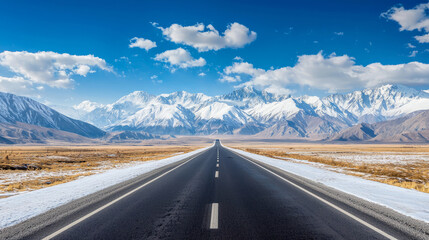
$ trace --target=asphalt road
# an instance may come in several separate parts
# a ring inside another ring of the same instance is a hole
[[[113,194],[105,194],[96,201],[88,203],[83,207],[68,214],[58,214],[62,210],[58,209],[50,213],[55,215],[57,219],[50,223],[34,228],[42,220],[35,218],[21,228],[17,234],[9,235],[14,231],[18,231],[19,226],[11,229],[8,233],[10,238],[42,239],[47,237],[54,239],[382,239],[395,238],[400,239],[423,238],[428,235],[416,235],[400,226],[365,212],[370,207],[356,207],[339,200],[342,196],[333,197],[311,188],[309,184],[298,180],[279,170],[253,162],[216,143],[214,147],[191,159],[185,160],[123,186]]]

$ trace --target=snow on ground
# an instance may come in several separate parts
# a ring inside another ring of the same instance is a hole
[[[314,167],[306,164],[302,164],[270,158],[236,149],[227,148],[235,152],[289,172],[317,182],[344,192],[392,209],[405,215],[427,222],[429,222],[429,194],[409,189],[402,188],[373,181],[367,180],[361,178]]]
[[[138,176],[156,169],[181,160],[192,155],[204,151],[208,148],[199,149],[195,151],[180,155],[175,156],[161,160],[146,161],[131,167],[116,169],[112,169],[102,173],[80,178],[74,181],[49,187],[2,199],[0,199],[0,229],[11,226],[52,209],[70,202],[77,199]]]
[[[429,155],[423,155],[401,154],[377,154],[371,153],[373,154],[357,154],[351,155],[333,154],[321,155],[324,157],[333,158],[338,160],[342,160],[354,162],[367,163],[379,163],[384,164],[382,163],[391,164],[406,164],[418,162],[423,161],[429,161]]]
[[[47,157],[43,157],[41,158],[53,160],[59,159],[62,160],[70,160],[70,158],[65,156],[45,156]]]
[[[80,171],[78,170],[69,170],[65,171],[52,172],[46,171],[24,171],[16,172],[18,171],[13,171],[6,173],[2,173],[0,176],[0,185],[12,184],[34,179],[39,179],[45,177],[57,177],[68,176],[76,174]],[[0,193],[0,197],[6,195],[12,195],[19,194],[22,192],[7,192],[5,193]]]
[[[296,154],[312,156],[316,156],[325,158],[329,158],[337,160],[352,162],[363,163],[382,164],[386,163],[393,164],[408,164],[423,161],[429,161],[429,153],[402,153],[384,152],[380,153],[368,152],[363,152],[355,153],[357,152],[345,153],[317,152],[287,152],[290,154]]]

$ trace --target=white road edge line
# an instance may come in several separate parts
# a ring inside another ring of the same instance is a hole
[[[297,188],[317,199],[335,209],[342,213],[374,231],[389,239],[396,240],[398,239],[394,237],[385,232],[378,228],[368,223],[354,215],[341,208],[330,202],[324,199],[305,189],[299,186],[283,177],[268,169],[250,160],[246,157],[242,156],[244,159],[267,171],[272,174],[281,179],[287,182]]]
[[[42,240],[49,240],[59,235],[60,234],[76,225],[101,211],[117,202],[130,195],[144,187],[157,180],[162,177],[178,168],[192,160],[202,154],[203,153],[201,153],[196,156],[193,157],[185,162],[162,174],[155,178],[136,188],[119,197],[104,205],[93,211],[82,217],[67,225],[53,233],[43,238]]]
[[[217,203],[212,203],[211,206],[210,224],[209,228],[212,229],[218,229],[218,214],[219,204]]]
[[[215,174],[215,178],[218,178],[219,176],[219,171],[216,171]]]

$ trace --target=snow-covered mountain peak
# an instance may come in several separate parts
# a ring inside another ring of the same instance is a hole
[[[183,106],[193,108],[197,105],[201,104],[212,99],[212,97],[207,96],[201,93],[189,93],[185,91],[177,91],[179,92],[175,92],[168,94],[163,94],[159,95],[156,99],[159,103],[166,104],[175,105],[179,104]]]
[[[150,94],[143,91],[135,91],[123,97],[121,97],[117,102],[116,100],[116,104],[126,103],[127,102],[131,103],[135,105],[141,105],[145,104],[154,98],[155,98],[155,96]]]
[[[379,121],[389,119],[410,113],[416,109],[429,109],[429,104],[427,107],[423,104],[428,100],[429,102],[429,94],[418,90],[401,85],[387,84],[379,87],[366,89],[346,94],[337,94],[326,97],[324,100],[334,103],[343,111],[349,111],[359,118],[363,117],[362,121],[368,121],[367,117],[371,115],[371,119],[376,116],[376,120]]]
[[[245,108],[257,105],[263,103],[269,103],[273,102],[280,101],[288,97],[284,95],[278,95],[262,90],[262,91],[250,86],[246,86],[246,87],[236,90],[228,94],[223,95],[216,98],[220,100],[233,103],[242,108]]]
[[[304,95],[306,96],[303,96],[299,98],[297,98],[308,104],[312,106],[321,106],[319,105],[323,104],[321,99],[319,97],[315,96],[310,96]]]
[[[422,92],[417,90],[413,88],[407,87],[403,85],[397,84],[387,84],[376,88],[372,88],[366,89],[361,92],[365,94],[366,95],[373,95],[375,99],[376,98],[384,97],[385,98],[391,96],[407,97],[410,98],[416,97],[422,95]]]
[[[196,117],[199,119],[209,120],[213,119],[224,120],[229,120],[236,121],[242,124],[244,124],[249,121],[250,117],[235,106],[220,102],[215,102],[211,104],[210,104],[199,109],[196,113]]]

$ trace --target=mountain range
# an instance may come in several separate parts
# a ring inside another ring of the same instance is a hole
[[[429,109],[429,93],[400,85],[384,85],[377,88],[366,89],[345,94],[336,94],[321,98],[314,96],[293,97],[289,95],[279,95],[249,87],[236,90],[228,94],[211,97],[200,93],[194,94],[182,91],[169,94],[153,95],[141,91],[137,91],[125,96],[110,104],[104,105],[86,101],[74,107],[77,118],[92,124],[106,131],[143,131],[155,134],[193,135],[228,134],[255,135],[261,137],[296,138],[323,139],[342,130],[360,123],[374,123],[398,118],[415,111]]]
[[[70,109],[56,107],[57,111],[30,98],[0,92],[0,143],[44,143],[56,140],[67,142],[86,142],[107,143],[134,142],[147,139],[160,138],[160,135],[202,135],[221,134],[250,135],[260,138],[274,138],[343,141],[429,141],[425,134],[426,128],[425,122],[429,122],[429,114],[424,114],[429,108],[429,93],[400,85],[384,85],[379,87],[342,94],[335,94],[324,97],[308,96],[295,97],[288,95],[279,95],[249,87],[238,89],[228,94],[212,97],[199,93],[195,94],[182,91],[155,96],[141,91],[136,91],[110,104],[105,105],[87,101],[82,102]]]
[[[0,144],[13,144],[20,143],[42,144],[51,143],[55,144],[62,143],[96,143],[101,144],[105,143],[124,142],[156,138],[157,137],[147,133],[123,131],[117,132],[106,132],[88,123],[68,117],[51,108],[32,99],[7,93],[0,93]]]

